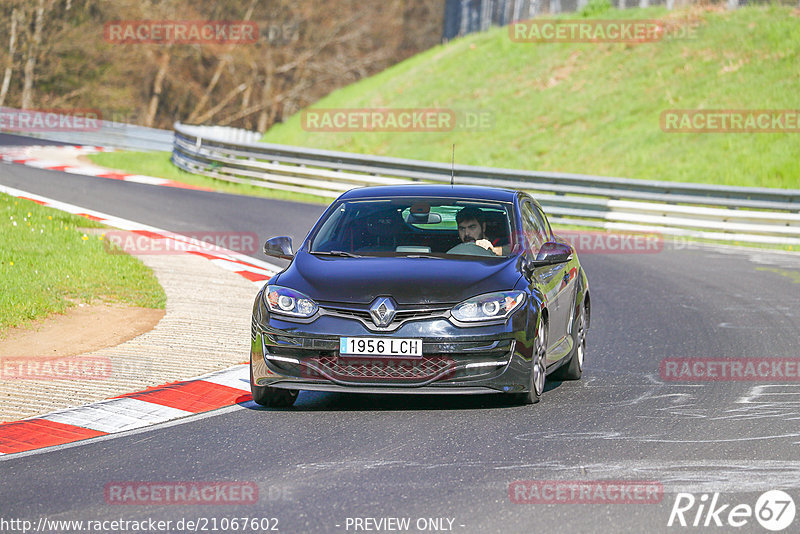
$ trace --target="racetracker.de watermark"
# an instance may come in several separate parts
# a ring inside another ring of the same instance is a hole
[[[773,358],[759,357],[737,358],[708,358],[677,357],[660,360],[659,373],[662,379],[666,381],[681,381],[694,382],[717,381],[800,381],[800,358]]]
[[[521,504],[655,504],[660,503],[663,497],[663,485],[658,481],[613,480],[523,480],[510,482],[508,489],[508,495],[512,503]]]
[[[29,109],[20,110],[9,108],[0,108],[0,130],[7,130],[25,132],[37,132],[98,131],[102,125],[102,113],[96,109],[77,108]]]
[[[777,109],[773,110],[720,109],[716,110],[687,109],[664,110],[660,115],[660,128],[667,133],[800,133],[800,110]]]
[[[115,379],[136,378],[151,376],[153,371],[153,361],[146,359],[135,359],[112,355],[111,357],[94,355],[75,355],[71,356],[9,356],[0,358],[0,380],[21,380],[74,381],[80,382]]]
[[[511,41],[522,43],[552,43],[559,42],[582,43],[640,43],[655,42],[663,39],[666,32],[666,26],[663,21],[644,19],[612,20],[560,19],[532,19],[512,23],[509,27],[509,34]]]
[[[557,235],[568,241],[578,254],[650,254],[663,252],[664,247],[664,240],[662,235],[657,233],[622,233],[599,231],[575,230],[556,230]]]
[[[13,357],[0,359],[0,379],[5,380],[106,380],[112,376],[112,361],[107,356],[79,356],[59,357],[55,358]]]
[[[249,44],[256,43],[259,37],[259,30],[256,23],[248,21],[204,20],[116,20],[104,24],[104,39],[108,42],[114,44]]]
[[[104,496],[106,504],[117,505],[245,505],[257,503],[259,499],[259,487],[255,482],[245,481],[164,481],[154,482],[132,481],[108,482],[104,488]]]
[[[458,110],[443,108],[340,108],[338,109],[316,109],[304,110],[301,114],[301,126],[305,131],[314,132],[448,132],[456,130],[475,131],[484,131],[494,129],[494,113],[487,110]]]
[[[249,255],[255,254],[258,250],[258,235],[251,232],[227,232],[205,231],[188,232],[184,234],[161,234],[145,231],[123,231],[111,230],[104,233],[104,241],[108,244],[109,252],[114,253],[123,253],[143,255],[159,255],[180,254],[193,251],[206,252],[216,250],[217,248]]]

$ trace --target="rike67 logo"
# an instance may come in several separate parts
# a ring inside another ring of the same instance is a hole
[[[764,528],[770,531],[777,532],[785,529],[793,523],[795,516],[796,509],[794,501],[790,495],[780,490],[771,490],[760,495],[753,506],[744,503],[734,504],[724,501],[716,491],[713,495],[703,493],[698,499],[694,494],[681,492],[677,494],[668,521],[667,526],[678,526],[707,527],[711,526],[740,528],[752,522],[753,517]]]

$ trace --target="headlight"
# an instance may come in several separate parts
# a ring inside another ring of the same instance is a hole
[[[493,321],[505,319],[521,306],[525,299],[525,293],[521,291],[509,291],[486,294],[470,298],[460,303],[453,308],[451,313],[456,320],[466,322]]]
[[[264,292],[264,301],[270,312],[297,317],[307,318],[312,316],[318,312],[318,305],[311,299],[305,295],[299,292],[289,288],[274,285],[272,286],[267,286]]]

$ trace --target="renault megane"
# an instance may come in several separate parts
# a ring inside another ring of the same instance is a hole
[[[256,297],[252,315],[251,386],[254,401],[265,406],[291,406],[301,390],[380,393],[501,394],[518,403],[538,403],[547,378],[580,379],[582,371],[591,309],[587,277],[571,244],[555,235],[540,205],[526,192],[472,186],[403,185],[359,188],[344,193],[329,206],[295,253],[289,237],[276,237],[265,242],[264,254],[292,260],[288,267],[268,281]]]

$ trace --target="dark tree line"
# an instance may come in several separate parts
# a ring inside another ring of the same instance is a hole
[[[104,118],[166,128],[176,121],[237,126],[261,131],[336,89],[370,75],[440,42],[444,4],[442,0],[27,0],[5,0],[0,7],[0,106],[42,109],[94,108],[101,111]],[[104,24],[118,20],[249,20],[259,28],[257,42],[244,44],[119,44],[105,39]]]

